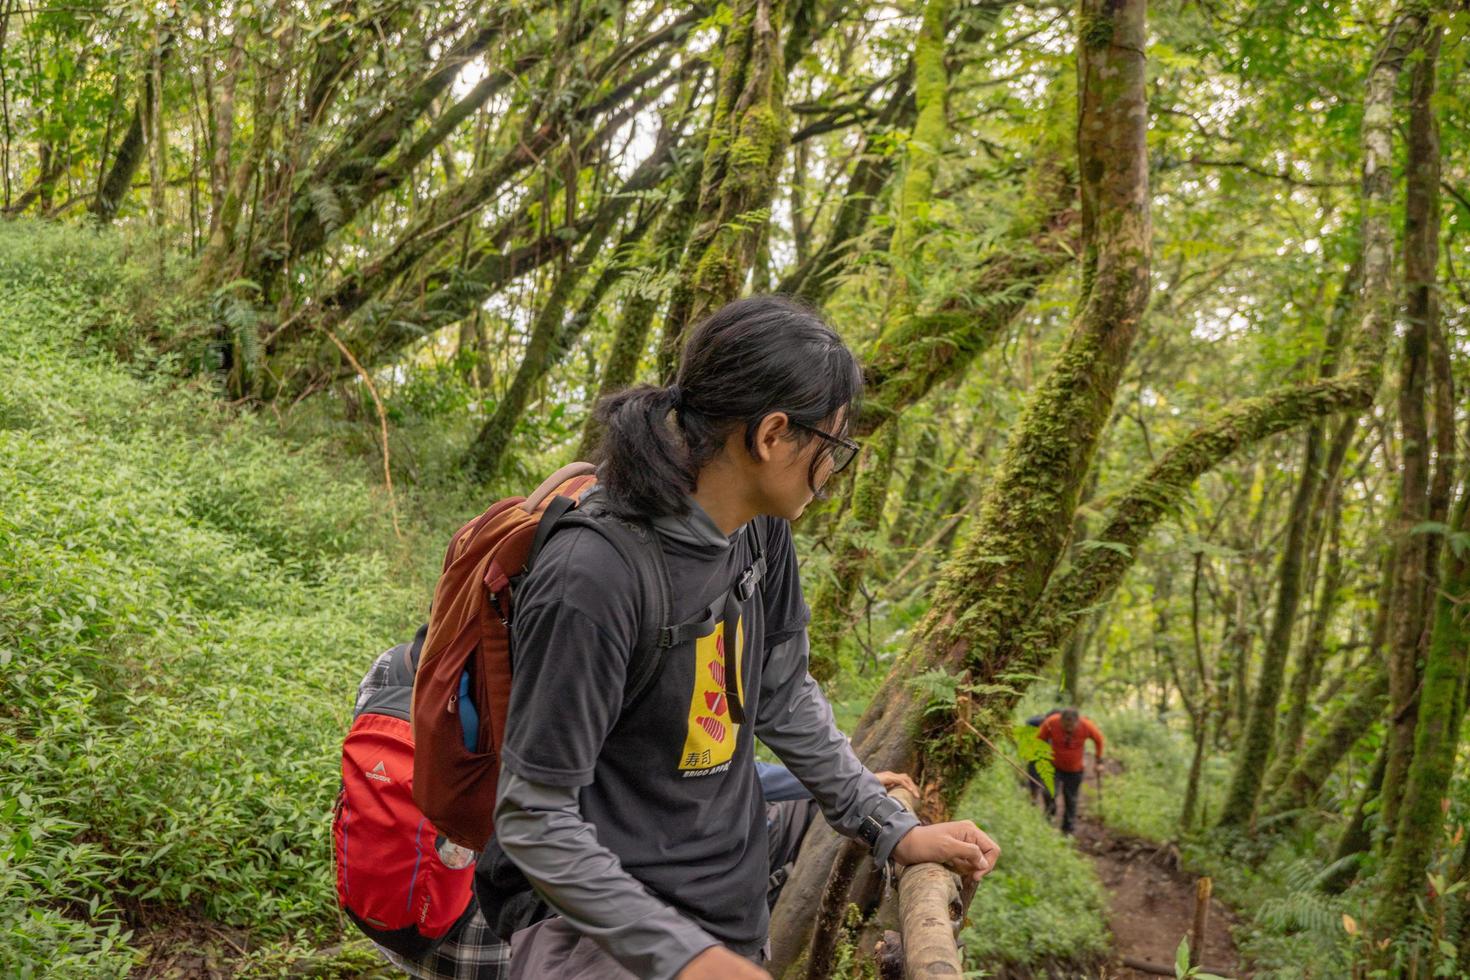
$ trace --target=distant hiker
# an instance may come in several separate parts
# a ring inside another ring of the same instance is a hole
[[[1077,708],[1069,707],[1043,721],[1038,732],[1038,738],[1052,746],[1057,792],[1063,799],[1062,831],[1065,835],[1073,833],[1079,792],[1083,780],[1085,740],[1091,739],[1094,743],[1095,761],[1100,765],[1103,757],[1104,739],[1098,728],[1089,720],[1080,716]],[[1048,817],[1055,816],[1055,796],[1048,804]]]
[[[1026,771],[1028,776],[1027,787],[1033,806],[1039,802],[1048,815],[1053,815],[1055,811],[1054,794],[1047,786],[1037,768],[1035,759],[1027,762]],[[1061,713],[1062,708],[1054,708],[1047,712],[1026,718],[1025,724],[1038,729],[1048,719]]]
[[[942,862],[975,879],[992,868],[1000,850],[971,821],[922,826],[856,758],[807,668],[807,620],[790,527],[827,480],[850,462],[860,448],[845,436],[862,381],[857,362],[815,311],[784,299],[760,296],[726,305],[694,329],[674,385],[636,387],[608,398],[597,409],[605,431],[598,485],[578,510],[593,504],[654,534],[673,584],[671,623],[712,620],[707,632],[671,636],[651,681],[632,705],[623,704],[631,655],[640,638],[638,577],[605,536],[584,526],[553,533],[517,594],[513,636],[514,671],[491,840],[475,876],[483,906],[496,886],[489,871],[501,848],[556,913],[514,936],[511,977],[761,978],[767,934],[768,833],[753,757],[756,736],[802,781],[837,831],[865,841],[877,862]]]

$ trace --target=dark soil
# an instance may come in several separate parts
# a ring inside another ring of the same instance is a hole
[[[1109,896],[1109,925],[1113,934],[1116,957],[1108,976],[1120,980],[1139,979],[1156,975],[1123,966],[1124,958],[1147,961],[1172,970],[1178,943],[1192,928],[1197,878],[1180,868],[1175,848],[1113,834],[1094,822],[1082,818],[1078,825],[1077,842],[1080,850],[1089,855]],[[1207,929],[1207,937],[1200,963],[1203,970],[1229,977],[1242,977],[1230,932],[1235,920],[1228,907],[1212,898]]]
[[[1102,974],[1109,980],[1139,980],[1160,975],[1124,966],[1125,959],[1144,961],[1167,969],[1172,977],[1178,943],[1192,930],[1198,877],[1182,868],[1177,848],[1118,834],[1093,819],[1086,810],[1091,794],[1083,794],[1075,838],[1079,850],[1091,858],[1109,898],[1108,923],[1114,938],[1114,958]],[[1204,971],[1232,978],[1247,978],[1250,973],[1241,971],[1231,932],[1236,922],[1232,911],[1217,899],[1211,899],[1203,955],[1197,960]],[[1089,756],[1087,785],[1096,785]],[[1108,759],[1104,771],[1110,771],[1115,763]]]

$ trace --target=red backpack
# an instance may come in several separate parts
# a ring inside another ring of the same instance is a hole
[[[473,910],[473,867],[449,868],[441,861],[436,848],[437,830],[413,801],[414,745],[409,719],[412,684],[427,630],[421,627],[413,643],[400,645],[379,657],[360,687],[352,725],[343,745],[341,788],[334,813],[333,834],[339,904],[354,924],[378,944],[408,957],[419,957],[448,935]]]
[[[663,554],[651,528],[607,514],[596,495],[581,506],[596,481],[591,463],[572,463],[557,471],[528,497],[503,498],[453,535],[434,595],[429,626],[413,691],[412,719],[415,756],[414,801],[449,840],[473,851],[484,851],[491,837],[512,672],[511,628],[516,591],[555,527],[586,527],[605,538],[634,572],[641,600],[639,638],[632,655],[623,702],[625,710],[650,686],[666,649],[713,631],[717,617],[712,613],[697,621],[670,626],[672,587]],[[757,537],[757,561],[742,578],[741,587],[752,587],[765,569]],[[727,672],[727,687],[735,684],[734,672]]]

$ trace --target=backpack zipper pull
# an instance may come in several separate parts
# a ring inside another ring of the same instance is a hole
[[[457,714],[457,702],[459,696],[457,692],[452,694],[448,702],[447,708],[447,712],[451,714]]]

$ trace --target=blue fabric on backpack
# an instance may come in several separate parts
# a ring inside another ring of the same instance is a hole
[[[470,697],[470,675],[468,669],[462,673],[459,684],[458,701],[458,712],[462,728],[464,745],[468,751],[475,752],[478,744],[478,732],[479,724],[478,711]]]
[[[757,761],[755,765],[763,797],[766,803],[801,800],[810,798],[810,793],[794,774],[784,767],[774,764]]]

